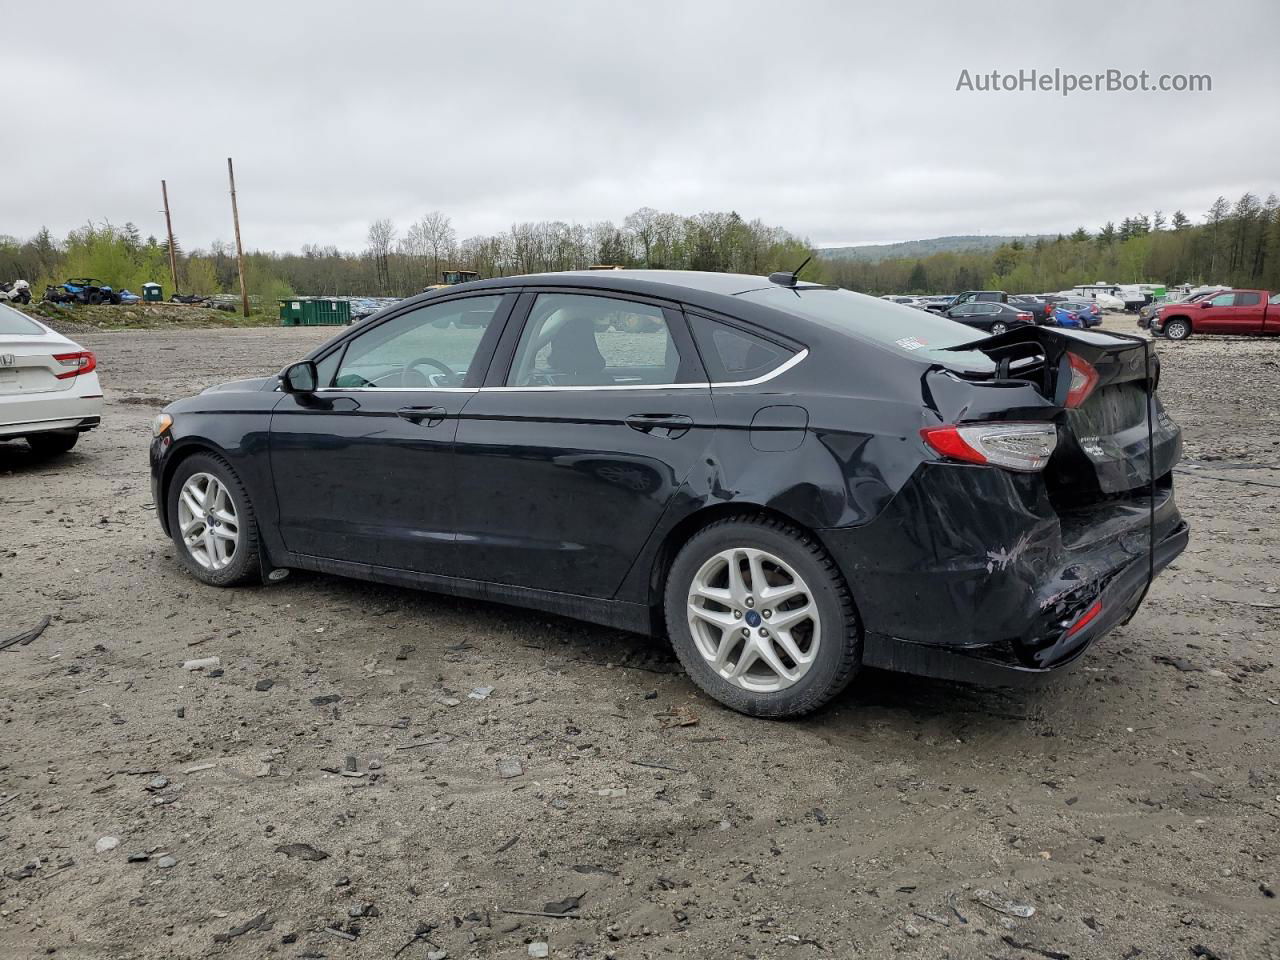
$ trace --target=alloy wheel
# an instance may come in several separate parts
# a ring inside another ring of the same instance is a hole
[[[761,549],[738,547],[719,552],[706,561],[692,579],[687,604],[688,623],[698,652],[721,677],[746,691],[766,693],[784,690],[800,681],[815,663],[821,639],[821,623],[816,600],[807,584],[792,567],[779,558]]]
[[[182,541],[192,558],[203,568],[214,571],[223,569],[234,560],[240,543],[240,526],[235,504],[223,482],[210,473],[196,473],[186,480],[180,491],[178,505],[178,523]]]

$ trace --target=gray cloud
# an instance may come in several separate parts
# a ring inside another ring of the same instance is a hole
[[[683,213],[731,208],[807,235],[816,243],[880,242],[953,233],[1055,231],[1159,209],[1199,215],[1215,195],[1280,189],[1274,104],[1280,89],[1280,63],[1262,39],[1280,27],[1280,8],[1272,1],[1149,3],[907,2],[870,9],[847,3],[650,2],[627,5],[580,2],[326,3],[112,4],[70,0],[9,11],[10,34],[23,39],[0,58],[0,114],[28,125],[0,151],[0,232],[28,235],[45,223],[59,234],[87,219],[134,220],[144,232],[161,233],[159,179],[169,182],[177,232],[188,248],[231,236],[224,158],[235,156],[245,241],[249,247],[295,249],[307,242],[360,248],[370,219],[389,216],[403,228],[431,208],[448,212],[461,234],[498,231],[524,219],[617,220],[642,204]],[[1076,72],[1209,73],[1211,93],[974,93],[954,90],[962,68],[974,73],[1056,68]],[[92,24],[94,44],[48,43],[75,20]]]

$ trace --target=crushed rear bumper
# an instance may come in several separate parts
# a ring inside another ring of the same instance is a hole
[[[1076,660],[1093,642],[1136,613],[1151,573],[1159,573],[1182,552],[1188,541],[1188,528],[1177,509],[1169,476],[1157,483],[1155,502],[1145,495],[1107,501],[1060,514],[1051,504],[1038,477],[981,467],[934,464],[923,467],[879,517],[862,526],[817,531],[841,568],[857,602],[864,633],[863,661],[866,665],[931,676],[991,683],[1019,683],[1061,668]]]

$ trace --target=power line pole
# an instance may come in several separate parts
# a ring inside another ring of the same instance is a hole
[[[166,181],[162,179],[162,191],[168,239],[168,251],[171,274],[172,289],[175,294],[179,292],[176,269],[176,261],[175,246],[168,199]]]
[[[232,157],[227,159],[229,177],[231,201],[237,252],[239,279],[242,302],[242,312],[246,319],[249,315],[249,302],[245,280],[243,250],[240,231]]]

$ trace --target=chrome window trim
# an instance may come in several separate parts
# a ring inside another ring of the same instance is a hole
[[[744,381],[647,384],[581,385],[492,386],[475,388],[453,387],[383,387],[317,388],[313,393],[358,393],[365,392],[382,394],[395,393],[459,393],[472,394],[482,392],[518,393],[527,392],[635,391],[640,390],[695,389],[735,388],[761,385],[779,376],[801,363],[809,354],[808,348],[804,348],[782,364],[762,376]]]
[[[808,348],[804,348],[782,364],[762,376],[744,381],[653,384],[574,385],[500,386],[480,387],[479,392],[543,392],[560,391],[571,392],[594,391],[618,391],[684,389],[706,389],[748,387],[763,384],[777,377],[802,362],[809,354]]]

